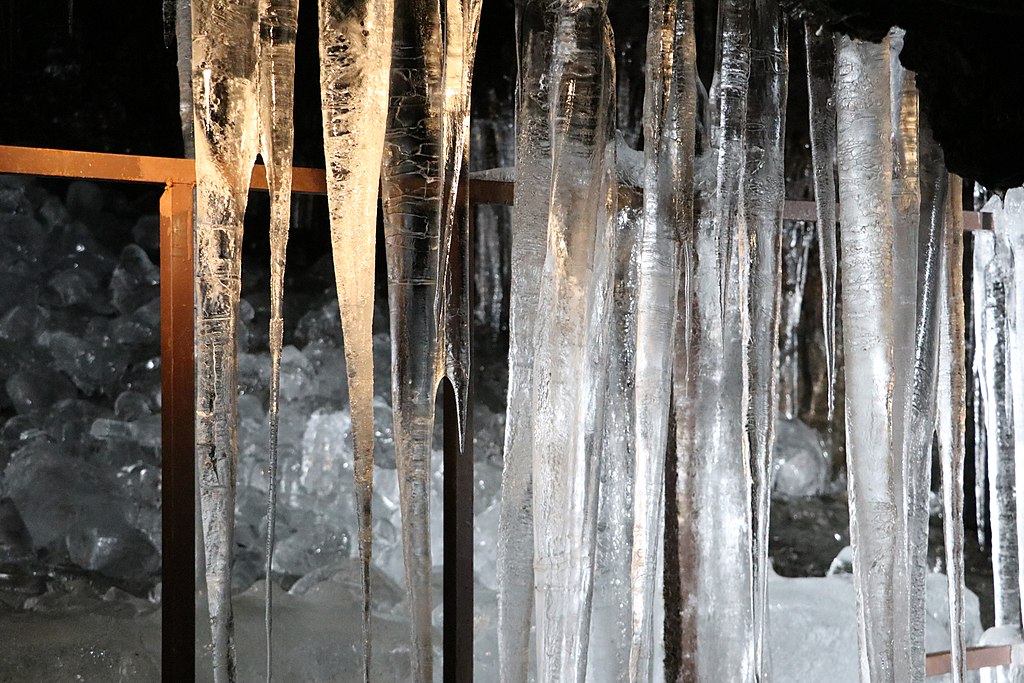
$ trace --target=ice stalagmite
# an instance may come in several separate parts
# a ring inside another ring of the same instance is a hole
[[[362,581],[363,681],[369,680],[371,652],[369,625],[370,590],[369,573],[372,545],[372,525],[371,510],[374,436],[372,323],[374,304],[374,263],[377,201],[387,107],[392,40],[393,2],[386,0],[365,0],[358,2],[320,0],[319,7],[321,101],[334,269],[343,332],[354,447],[354,465]]]
[[[438,321],[444,328],[444,357],[445,373],[455,390],[460,437],[465,439],[466,425],[465,412],[468,393],[470,353],[468,255],[470,248],[468,214],[468,192],[463,191],[460,199],[460,179],[469,169],[470,91],[482,0],[448,0],[444,3],[445,45],[444,71],[443,160],[443,211],[440,242],[440,265],[444,291],[438,301]]]
[[[963,514],[966,405],[965,335],[962,264],[963,260],[963,228],[960,178],[951,175],[949,182],[945,236],[946,243],[940,302],[939,358],[937,418],[938,445],[942,476],[942,494],[944,506],[943,524],[949,606],[951,669],[951,680],[955,683],[963,681],[966,674],[964,623],[964,541]]]
[[[271,200],[270,238],[271,250],[271,269],[270,288],[271,318],[269,334],[271,361],[269,418],[270,446],[268,476],[268,514],[265,565],[266,587],[265,600],[266,654],[267,681],[272,677],[272,588],[271,574],[275,535],[277,485],[280,369],[283,338],[283,319],[282,312],[285,260],[291,209],[291,181],[294,134],[293,117],[295,42],[297,27],[298,0],[259,0],[259,47],[257,87],[259,104],[260,151],[265,164]]]
[[[921,209],[919,218],[917,304],[913,370],[909,399],[904,407],[904,435],[903,454],[907,566],[909,574],[909,673],[911,681],[922,681],[924,677],[925,639],[925,601],[929,512],[928,505],[931,483],[932,447],[935,430],[935,412],[938,339],[939,288],[944,260],[946,203],[948,180],[941,151],[923,121],[920,127],[920,164]]]
[[[605,415],[597,514],[599,520],[596,539],[593,611],[591,621],[590,642],[586,680],[595,682],[628,680],[629,655],[632,630],[630,576],[633,525],[632,506],[635,444],[634,439],[634,409],[632,392],[636,351],[636,306],[637,254],[643,214],[638,208],[627,205],[618,207],[609,256],[611,261],[611,288],[606,340],[608,365]]]
[[[511,253],[509,384],[507,405],[497,557],[500,679],[504,683],[525,683],[528,673],[530,630],[533,602],[533,524],[532,457],[533,447],[532,366],[534,355],[534,331],[542,270],[545,259],[551,175],[551,162],[548,90],[554,15],[546,0],[516,0],[516,27],[519,59],[516,128],[516,172]]]
[[[717,184],[714,199],[715,222],[719,226],[728,226],[727,230],[719,227],[718,235],[720,242],[718,249],[721,273],[728,272],[740,204],[740,190],[744,167],[744,135],[746,126],[748,81],[751,64],[751,17],[753,0],[723,0],[719,5],[719,52],[712,95],[718,106],[717,136]],[[728,278],[722,278],[720,295],[723,302],[723,316]]]
[[[607,281],[607,206],[613,159],[608,153],[613,135],[610,104],[614,86],[611,37],[603,2],[563,2],[558,3],[549,90],[552,164],[547,250],[536,318],[533,382],[534,420],[544,427],[533,432],[534,557],[538,681],[583,681],[586,673],[592,585],[596,504],[602,430],[594,410],[601,406],[606,364],[593,364],[594,351],[602,345],[599,321],[606,318],[602,307]]]
[[[633,501],[632,620],[632,643],[630,653],[630,681],[648,680],[652,674],[654,645],[654,603],[656,599],[657,559],[663,534],[665,459],[675,346],[676,308],[680,279],[680,240],[692,227],[693,162],[695,129],[696,81],[692,2],[665,0],[651,3],[644,108],[645,152],[643,177],[644,217],[638,263],[637,348],[635,379],[635,485]]]
[[[995,626],[1006,626],[1019,629],[1021,616],[1015,492],[1013,402],[1010,383],[1010,362],[1008,306],[1012,292],[1011,263],[1005,244],[988,232],[976,231],[973,235],[973,274],[972,283],[977,367],[986,440],[986,457],[988,461],[991,545],[994,590]]]
[[[836,308],[838,264],[836,242],[836,204],[834,167],[836,152],[836,115],[833,96],[833,81],[835,61],[835,39],[832,33],[823,28],[819,29],[810,24],[805,24],[813,179],[816,203],[819,264],[822,281],[822,311],[829,418],[833,413],[836,364]]]
[[[888,39],[880,45],[843,38],[839,42],[836,82],[841,240],[843,258],[842,301],[846,378],[846,426],[850,512],[862,681],[895,681],[895,651],[906,639],[894,612],[897,565],[903,554],[898,535],[898,484],[892,428],[893,342],[893,240]]]
[[[410,604],[413,640],[414,679],[421,683],[432,679],[433,661],[431,639],[431,559],[429,523],[431,446],[435,398],[441,360],[438,344],[437,306],[440,226],[443,206],[442,131],[444,49],[438,0],[399,0],[394,7],[394,30],[388,115],[382,173],[382,185],[392,346],[392,381],[396,462],[399,475],[405,572]]]
[[[239,308],[243,222],[252,167],[258,146],[256,88],[256,42],[258,17],[256,0],[234,3],[211,0],[192,1],[193,67],[197,194],[195,236],[196,262],[196,456],[206,560],[206,576],[212,635],[214,676],[216,683],[229,683],[235,680],[231,587],[237,456],[237,367],[236,334]]]
[[[749,465],[751,508],[753,634],[756,680],[766,680],[770,674],[766,651],[767,617],[768,533],[772,467],[777,409],[777,365],[781,279],[781,258],[782,217],[785,194],[784,169],[785,119],[788,79],[788,40],[786,19],[776,0],[755,0],[752,24],[750,78],[753,85],[748,91],[746,145],[746,174],[743,187],[743,214],[739,232],[739,293],[743,356],[743,393],[741,410],[744,427],[743,454]]]

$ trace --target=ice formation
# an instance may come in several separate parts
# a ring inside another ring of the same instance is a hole
[[[374,368],[372,328],[374,309],[374,259],[367,256],[375,254],[377,201],[387,106],[392,43],[393,3],[377,0],[347,4],[322,0],[319,7],[321,84],[321,97],[333,260],[338,302],[343,332],[354,450],[354,469],[359,525],[358,544],[361,561],[363,657],[362,672],[364,682],[369,680],[371,662],[370,623],[370,568],[373,536],[372,511],[374,448]]]

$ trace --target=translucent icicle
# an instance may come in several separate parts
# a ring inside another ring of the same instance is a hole
[[[438,320],[444,327],[444,351],[445,373],[455,390],[460,440],[465,438],[465,412],[468,393],[470,358],[470,336],[469,273],[467,268],[470,248],[468,213],[468,192],[463,191],[461,202],[459,198],[460,178],[469,168],[470,92],[482,0],[445,0],[444,9],[446,52],[444,64],[445,93],[444,110],[444,205],[440,244],[442,251],[440,259],[443,278],[443,294],[439,301]]]
[[[236,336],[239,308],[243,222],[252,167],[259,143],[255,84],[257,17],[256,0],[226,5],[210,0],[192,1],[193,68],[197,194],[195,235],[197,299],[196,342],[196,452],[206,560],[206,576],[213,646],[214,679],[218,683],[232,683],[235,679],[231,586],[237,457],[237,365]]]
[[[606,365],[592,365],[595,349],[601,348],[602,290],[607,284],[607,202],[613,171],[611,105],[614,83],[611,37],[603,2],[567,2],[558,4],[551,72],[550,109],[552,174],[547,251],[541,285],[535,335],[533,404],[535,420],[546,428],[534,431],[534,552],[538,681],[583,681],[586,673],[593,572],[593,555],[601,434],[597,408],[601,407]]]
[[[782,253],[782,266],[783,278],[781,298],[779,347],[778,410],[787,420],[796,418],[802,405],[800,356],[801,352],[800,325],[805,292],[810,248],[816,233],[814,224],[802,221],[787,221],[783,224]]]
[[[743,380],[742,417],[744,424],[743,449],[750,473],[752,564],[753,639],[755,680],[766,680],[771,674],[766,652],[767,630],[767,585],[771,478],[777,409],[777,364],[781,283],[781,261],[782,217],[785,195],[784,162],[785,125],[788,79],[788,44],[787,21],[776,0],[755,0],[752,27],[750,79],[759,86],[748,91],[746,142],[747,149],[743,196],[744,219],[739,226],[739,293],[743,356]]]
[[[903,553],[898,536],[898,486],[892,430],[893,340],[893,243],[888,38],[879,45],[840,37],[836,80],[841,237],[843,258],[843,322],[846,371],[846,431],[851,532],[854,555],[854,580],[857,599],[861,678],[878,682],[894,680],[897,643],[905,642],[895,612],[894,582]]]
[[[988,460],[992,564],[994,589],[995,626],[1020,627],[1021,612],[1016,522],[1013,402],[1010,384],[1009,358],[1008,294],[1012,293],[1011,264],[1005,245],[988,232],[977,231],[973,233],[973,275],[972,282],[976,370],[979,383],[983,424],[987,436],[985,456]]]
[[[604,430],[599,490],[593,606],[590,637],[590,650],[586,680],[596,683],[628,680],[629,655],[632,629],[630,586],[633,521],[632,511],[634,456],[634,408],[632,397],[636,351],[636,308],[637,254],[642,223],[642,211],[630,206],[618,208],[610,255],[612,268],[607,346],[608,368]]]
[[[438,0],[401,0],[395,3],[390,91],[382,175],[382,187],[392,345],[392,387],[396,460],[399,475],[405,573],[409,595],[413,640],[413,678],[420,683],[432,680],[433,663],[431,614],[432,610],[430,533],[429,526],[431,444],[436,391],[442,360],[438,342],[437,307],[440,229],[443,211],[442,124],[444,86],[441,11]]]
[[[752,0],[723,0],[719,5],[719,37],[720,51],[715,78],[714,95],[719,105],[716,138],[718,155],[717,166],[717,186],[714,200],[715,216],[720,242],[718,249],[720,264],[719,270],[724,273],[729,271],[729,263],[740,204],[740,188],[744,165],[747,94],[751,57],[750,49]],[[720,287],[723,311],[728,281],[723,277]]]
[[[969,383],[973,416],[975,491],[975,516],[978,546],[984,549],[989,545],[987,527],[989,518],[988,503],[986,496],[989,482],[987,455],[988,451],[984,410],[982,403],[982,383],[984,356],[981,346],[980,332],[985,327],[982,318],[985,306],[985,295],[983,286],[974,287],[973,282],[982,282],[981,278],[975,279],[972,274],[972,299],[970,308],[972,315],[971,324],[968,328],[968,348],[971,355],[971,378]]]
[[[945,238],[946,247],[941,290],[940,315],[937,429],[944,509],[943,524],[949,608],[951,667],[951,681],[961,683],[966,675],[964,620],[964,537],[963,513],[966,405],[965,334],[962,263],[963,259],[963,228],[960,178],[951,175],[949,184]]]
[[[917,303],[912,390],[904,409],[904,488],[907,532],[906,538],[909,578],[909,637],[910,681],[922,681],[924,677],[925,639],[925,596],[927,568],[928,529],[933,437],[935,430],[936,373],[937,369],[939,289],[944,250],[944,232],[948,179],[942,154],[926,126],[920,125],[920,179],[922,198],[919,227]]]
[[[386,0],[364,0],[354,3],[320,0],[319,8],[321,100],[333,260],[338,300],[343,331],[354,449],[354,467],[361,565],[363,650],[362,679],[368,682],[371,653],[369,624],[370,604],[369,570],[372,552],[372,500],[374,431],[373,408],[373,356],[372,325],[374,306],[374,263],[377,202],[387,107],[392,41],[393,3]]]
[[[291,185],[294,131],[293,117],[295,42],[297,27],[298,0],[260,0],[259,17],[260,34],[257,85],[260,126],[260,149],[266,169],[271,202],[270,235],[271,266],[270,289],[271,316],[269,334],[271,358],[270,399],[268,415],[270,438],[267,530],[265,564],[265,616],[267,681],[272,679],[272,561],[275,539],[278,455],[280,367],[283,341],[283,322],[282,307],[286,250],[291,210]]]
[[[905,406],[911,392],[915,349],[915,319],[917,300],[918,233],[920,206],[918,143],[918,98],[914,74],[904,69],[898,60],[903,43],[903,31],[895,28],[890,35],[890,83],[893,168],[892,203],[894,227],[893,252],[893,289],[894,331],[893,368],[895,381],[893,388],[893,407]],[[897,409],[892,414],[897,473],[903,474],[905,411]],[[905,641],[897,649],[897,679],[910,681],[914,675],[909,669],[921,667],[910,660],[910,643]],[[897,588],[899,619],[909,629],[909,611],[912,598],[907,584],[899,584]],[[906,524],[903,484],[897,488],[901,530]],[[901,569],[897,576],[901,582],[909,578],[908,560],[900,559]]]
[[[509,386],[508,390],[497,557],[499,666],[501,683],[526,683],[528,672],[531,620],[533,604],[533,492],[532,488],[533,418],[532,394],[533,388],[534,331],[541,279],[536,275],[544,270],[551,177],[551,163],[548,90],[554,16],[546,0],[516,0],[516,20],[518,68],[516,131],[516,171],[511,252]]]
[[[822,314],[828,395],[828,411],[830,420],[833,414],[836,364],[836,307],[838,266],[836,243],[836,204],[834,167],[836,152],[836,117],[833,93],[833,81],[835,61],[835,38],[831,32],[805,24],[813,178],[816,202],[819,263],[822,280]]]

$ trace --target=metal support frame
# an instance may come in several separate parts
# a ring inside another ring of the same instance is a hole
[[[195,614],[195,474],[194,451],[195,405],[193,231],[195,168],[192,160],[4,146],[0,146],[0,173],[157,184],[165,188],[160,200],[160,246],[163,544],[162,678],[175,683],[194,680]],[[443,383],[444,438],[444,508],[445,516],[443,653],[445,683],[473,681],[473,508],[472,399],[467,406],[466,438],[460,447],[453,388],[446,379]],[[469,203],[512,205],[513,182],[469,178]],[[1010,646],[969,648],[966,661],[969,669],[1009,665],[1013,659]],[[293,172],[293,192],[326,194],[326,181],[323,169],[296,168]],[[786,200],[784,219],[816,221],[814,201]],[[950,672],[950,654],[946,652],[927,655],[926,676]],[[965,230],[992,229],[991,214],[964,211]],[[251,189],[267,190],[265,167],[256,165],[253,172]],[[623,201],[636,201],[635,193],[623,192]]]

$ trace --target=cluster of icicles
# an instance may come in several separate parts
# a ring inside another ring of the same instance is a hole
[[[535,625],[537,681],[649,681],[655,676],[666,522],[675,540],[679,602],[664,607],[677,613],[679,669],[665,674],[680,681],[751,681],[771,678],[766,648],[769,504],[776,401],[788,24],[777,0],[721,0],[715,77],[706,95],[696,73],[693,0],[651,0],[645,94],[642,202],[630,202],[616,176],[613,38],[603,0],[517,0],[518,81],[509,394],[499,541],[499,656],[502,682],[524,683],[530,674],[531,625]],[[863,681],[917,681],[924,677],[924,589],[932,441],[937,437],[942,466],[954,680],[964,677],[962,485],[965,397],[961,192],[918,113],[914,76],[899,65],[899,33],[878,44],[862,43],[806,27],[814,171],[830,388],[836,372],[837,217],[842,254],[842,310],[849,493]],[[464,399],[469,377],[465,197],[458,189],[468,159],[469,93],[481,0],[319,0],[323,126],[333,250],[351,401],[363,590],[363,680],[369,680],[369,578],[373,441],[372,330],[375,212],[380,188],[384,217],[391,322],[395,435],[416,682],[432,681],[429,468],[435,389],[445,375]],[[236,358],[242,222],[254,158],[263,155],[271,193],[272,311],[271,468],[275,478],[283,271],[289,217],[296,0],[192,0],[197,183],[197,454],[215,674],[218,683],[235,680],[230,580],[236,458]],[[270,485],[267,566],[273,550],[274,485]],[[1005,416],[991,416],[990,440],[1004,439]],[[267,624],[269,677],[271,610],[268,581]],[[998,348],[985,356],[1000,373]]]

